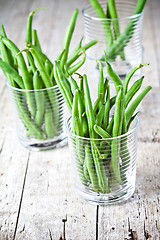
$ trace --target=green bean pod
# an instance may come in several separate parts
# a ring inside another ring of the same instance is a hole
[[[97,192],[99,189],[98,185],[98,181],[95,169],[93,156],[92,153],[90,144],[86,144],[85,147],[85,161],[87,168],[88,172],[91,182],[93,190]]]
[[[8,50],[2,41],[0,39],[0,44],[1,54],[3,61],[9,65],[9,67],[12,67],[11,60],[7,50]],[[11,75],[6,72],[5,73],[7,78],[9,82],[12,86],[16,87],[16,84],[14,80],[11,76]]]
[[[139,64],[139,65],[133,68],[126,76],[123,82],[123,87],[125,95],[127,93],[129,81],[130,81],[134,73],[139,69],[146,65],[150,65],[148,64]]]
[[[123,116],[124,102],[123,90],[121,87],[116,98],[115,107],[114,117],[114,121],[112,133],[113,137],[116,137],[120,135],[121,133]],[[120,161],[119,163],[120,157],[120,144],[119,139],[113,139],[112,143],[111,144],[111,161],[113,174],[116,181],[120,184],[122,184],[120,173]]]
[[[48,138],[53,138],[54,136],[54,131],[55,125],[54,127],[53,117],[51,109],[49,109],[45,108],[45,131]]]
[[[47,72],[41,59],[39,56],[38,51],[34,48],[30,48],[29,50],[31,53],[37,65],[37,67],[40,73],[42,79],[46,88],[49,88],[53,86],[53,85],[48,73]]]
[[[84,37],[83,36],[80,40],[80,41],[75,49],[72,51],[67,60],[68,62],[68,59],[73,58],[71,57],[75,56],[75,54],[79,51],[82,46],[82,42]]]
[[[120,32],[119,24],[118,20],[118,16],[116,8],[115,0],[108,0],[107,2],[108,6],[108,10],[110,15],[110,18],[114,19],[113,20],[113,26],[115,38],[116,40],[118,36],[119,38]],[[123,51],[121,52],[120,53],[121,59],[124,60],[125,60],[125,58],[124,51]]]
[[[33,89],[32,80],[29,74],[24,58],[22,54],[15,44],[9,39],[7,38],[2,38],[3,43],[9,48],[14,55],[16,55],[17,60],[19,69],[20,69],[22,76],[22,80],[23,78],[24,85],[27,90],[29,90]]]
[[[136,98],[130,105],[127,110],[126,113],[126,120],[127,126],[129,122],[136,109],[142,100],[145,96],[152,88],[151,86],[147,86]]]
[[[70,44],[72,36],[74,31],[77,18],[79,11],[77,8],[72,15],[72,16],[69,23],[68,27],[67,27],[63,43],[63,49],[67,50],[65,51],[63,57],[62,55],[62,59],[61,66],[63,70],[64,66],[66,63],[68,55],[69,49]]]
[[[71,87],[72,92],[74,96],[74,94],[75,90],[79,88],[77,83],[74,78],[70,75],[69,74],[69,79]]]
[[[98,113],[96,115],[96,121],[95,121],[97,125],[102,126],[103,118],[104,117],[105,105],[103,104],[100,108]]]
[[[92,106],[91,98],[90,95],[89,88],[87,80],[87,76],[85,74],[83,77],[83,83],[84,95],[85,107],[87,119],[88,122],[89,132],[91,138],[96,138],[96,135],[93,129],[93,127],[95,124],[95,119],[94,112]]]
[[[113,43],[113,39],[112,32],[111,30],[109,21],[102,21],[102,24],[104,28],[106,40],[107,46],[107,48],[108,50]],[[102,20],[107,18],[106,17],[106,16],[99,2],[97,1],[99,0],[90,0],[90,2],[92,6],[96,12],[98,16],[101,20],[102,17]]]
[[[36,124],[40,127],[42,124],[45,110],[44,103],[45,101],[44,94],[40,89],[42,89],[42,85],[41,81],[42,81],[40,77],[38,72],[36,71],[33,76],[33,84],[34,90],[39,90],[41,91],[35,91],[36,107],[36,111],[35,120]]]
[[[66,64],[67,68],[81,56],[84,52],[85,51],[96,44],[98,41],[97,40],[93,40],[83,46],[69,58],[67,60]]]
[[[41,9],[42,9],[44,8],[39,8],[37,9],[36,9],[29,14],[27,22],[27,26],[26,37],[26,44],[27,48],[29,46],[31,46],[32,42],[32,24],[33,16],[35,12]]]
[[[115,86],[115,87],[123,85],[122,84],[122,82],[119,76],[118,75],[113,69],[110,63],[106,60],[107,68],[107,72],[113,82]],[[117,92],[118,90],[117,89],[119,88],[116,88]]]
[[[136,93],[137,93],[141,86],[144,78],[144,76],[143,76],[138,80],[134,82],[134,83],[128,91],[125,96],[125,107],[127,108],[128,105],[131,100]]]
[[[64,98],[70,112],[71,114],[72,110],[73,96],[71,90],[72,89],[65,88],[62,79],[63,81],[63,74],[61,69],[60,66],[57,61],[55,61],[54,68],[54,74],[55,80]]]
[[[99,110],[100,102],[102,103],[103,101],[103,95],[104,94],[100,93],[93,106],[94,115],[96,115]]]
[[[79,69],[84,63],[86,59],[86,55],[84,55],[84,56],[79,62],[72,66],[67,69],[67,73],[70,75],[71,75]]]
[[[8,64],[6,63],[0,58],[0,67],[6,76],[7,76],[6,73],[10,76],[11,76],[12,80],[13,78],[14,80],[20,88],[24,89],[24,86],[22,78],[17,72],[17,71]],[[8,82],[10,83],[11,86],[12,84],[12,82]]]
[[[32,31],[33,41],[33,45],[37,47],[38,50],[42,52],[42,51],[40,43],[37,32],[34,28]]]
[[[111,138],[111,135],[101,127],[97,125],[94,125],[94,129],[96,133],[100,136],[105,139],[106,138]]]
[[[107,96],[105,106],[103,118],[103,128],[106,129],[108,125],[109,121],[110,106],[110,87],[108,84],[107,91]]]

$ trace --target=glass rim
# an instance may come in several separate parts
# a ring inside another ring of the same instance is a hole
[[[119,21],[123,20],[134,19],[140,17],[142,14],[143,16],[144,10],[144,8],[141,13],[137,14],[133,14],[127,17],[113,18],[101,18],[94,16],[91,15],[84,12],[88,9],[93,7],[90,5],[89,5],[87,6],[86,7],[82,9],[82,14],[83,16],[88,18],[92,20],[102,21],[106,21],[110,20],[110,21],[114,20],[112,21],[119,20],[117,21],[121,20]]]
[[[100,138],[102,139],[94,138],[90,138],[79,136],[71,132],[71,131],[68,126],[68,121],[70,121],[72,117],[73,116],[71,116],[67,118],[65,122],[65,125],[66,129],[70,136],[72,136],[72,137],[84,140],[95,141],[110,141],[116,139],[120,139],[130,135],[131,134],[137,129],[139,122],[139,120],[137,116],[136,116],[135,120],[134,118],[135,123],[132,129],[131,129],[124,134],[121,134],[120,136],[108,138]]]
[[[59,89],[57,84],[53,86],[48,88],[36,89],[27,89],[17,88],[11,85],[7,79],[6,81],[6,85],[11,89],[18,92],[32,92],[30,93],[35,92],[45,91],[53,89]]]

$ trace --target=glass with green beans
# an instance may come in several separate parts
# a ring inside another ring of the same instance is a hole
[[[82,11],[83,15],[84,23],[84,38],[86,42],[90,41],[94,39],[98,40],[98,44],[88,51],[87,56],[87,60],[88,74],[90,74],[96,79],[98,73],[98,69],[95,60],[99,58],[105,67],[105,61],[104,50],[106,51],[107,61],[111,62],[114,69],[121,77],[123,79],[128,72],[136,65],[141,63],[143,55],[142,38],[144,7],[147,0],[137,0],[133,1],[123,0],[115,1],[117,0],[106,0],[108,1],[100,0],[89,0],[90,4]],[[136,72],[137,76],[141,74],[140,70]],[[108,72],[105,72],[106,77]]]
[[[41,150],[45,150],[66,145],[67,141],[64,123],[65,123],[65,119],[70,115],[63,97],[57,86],[58,85],[48,88],[32,90],[19,89],[14,87],[7,83],[7,85],[14,112],[15,122],[18,137],[21,144],[25,147],[29,149],[37,151]],[[32,105],[29,104],[32,102]],[[31,107],[32,106],[32,111]]]
[[[74,170],[75,187],[80,197],[89,202],[97,204],[105,205],[122,202],[126,200],[133,194],[135,189],[136,167],[137,136],[138,119],[136,118],[132,124],[131,128],[127,133],[117,137],[106,138],[96,139],[81,137],[72,133],[72,120],[73,119],[69,118],[66,123],[68,133],[70,152]]]
[[[70,115],[64,99],[55,80],[54,65],[52,61],[46,56],[41,47],[37,32],[32,26],[33,16],[38,9],[36,9],[29,14],[27,24],[25,47],[21,52],[14,42],[8,38],[3,25],[1,25],[0,42],[0,50],[1,54],[0,63],[0,67],[7,79],[7,84],[15,111],[17,131],[19,139],[23,146],[33,150],[43,150],[58,147],[64,145],[67,141],[66,134],[64,128],[64,120]],[[75,49],[71,53],[69,52],[70,44],[75,27],[79,10],[75,9],[68,24],[64,38],[61,52],[56,59],[60,65],[65,79],[79,69],[84,64],[86,57],[84,52],[98,42],[94,40],[82,46],[82,38]],[[68,88],[68,83],[64,81],[64,83],[62,82],[63,87]],[[82,55],[83,57],[79,60]]]
[[[141,64],[135,67],[128,73],[123,81],[114,70],[109,62],[105,59],[107,67],[107,72],[114,84],[115,90],[115,96],[111,98],[110,87],[110,83],[108,79],[104,78],[103,67],[100,61],[98,62],[99,72],[98,95],[93,105],[91,98],[87,75],[78,75],[80,79],[77,82],[73,77],[66,78],[64,73],[59,63],[55,60],[54,67],[54,72],[55,80],[65,100],[71,115],[66,121],[66,125],[74,168],[76,189],[77,189],[81,197],[90,202],[94,202],[97,204],[111,204],[116,202],[120,202],[127,199],[133,194],[135,186],[136,156],[136,151],[137,127],[138,123],[137,116],[138,113],[137,108],[147,93],[151,90],[151,85],[144,88],[141,92],[137,94],[142,84],[144,77],[142,77],[136,81],[130,86],[129,85],[134,74],[142,67],[147,64]],[[66,83],[62,86],[62,81]]]

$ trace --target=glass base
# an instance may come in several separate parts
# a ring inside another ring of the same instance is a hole
[[[49,139],[45,141],[41,142],[34,141],[30,142],[25,142],[20,139],[20,143],[26,148],[33,151],[41,151],[48,150],[61,147],[65,146],[67,143],[68,142],[67,137],[60,138],[58,137],[55,139]]]
[[[130,198],[133,194],[135,190],[135,186],[133,187],[132,185],[132,187],[125,189],[127,190],[119,191],[107,194],[98,193],[91,191],[90,192],[82,191],[78,189],[76,189],[79,196],[83,199],[89,203],[93,205],[111,205],[124,202]]]

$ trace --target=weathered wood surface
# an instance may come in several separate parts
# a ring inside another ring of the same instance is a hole
[[[145,13],[143,37],[144,55],[144,62],[150,62],[150,66],[143,69],[143,73],[145,76],[145,85],[149,83],[153,86],[153,90],[145,99],[141,108],[139,132],[138,138],[137,171],[136,191],[131,199],[125,203],[112,206],[100,207],[93,206],[86,203],[77,196],[73,186],[72,169],[68,146],[55,150],[43,152],[31,152],[21,146],[18,142],[14,126],[12,112],[5,83],[5,79],[0,71],[0,240],[15,239],[24,240],[59,239],[64,232],[64,221],[66,239],[81,239],[90,240],[97,239],[102,240],[147,239],[160,240],[160,218],[159,214],[160,194],[160,172],[159,168],[160,162],[160,33],[159,29],[160,21],[160,0],[150,0],[147,4]],[[16,41],[20,48],[24,48],[25,28],[26,20],[29,12],[35,8],[45,6],[46,10],[35,14],[34,22],[35,26],[38,30],[44,51],[54,60],[61,47],[65,29],[72,12],[76,8],[82,9],[88,2],[87,0],[50,0],[44,1],[40,0],[24,1],[13,0],[4,1],[0,0],[0,24],[4,23],[9,37]],[[73,47],[78,39],[82,36],[83,30],[83,25],[81,13],[80,12],[77,24],[77,29],[73,41]],[[129,229],[132,236],[129,237]]]

